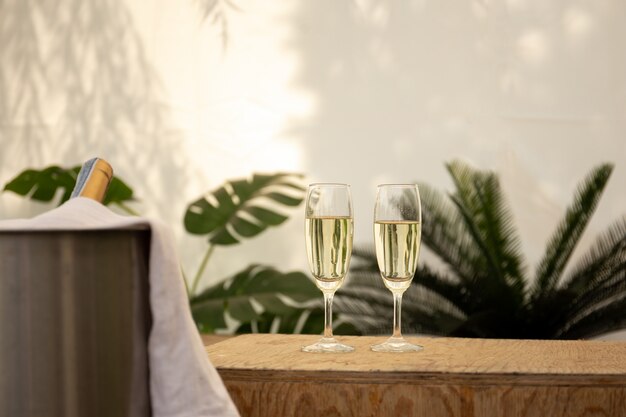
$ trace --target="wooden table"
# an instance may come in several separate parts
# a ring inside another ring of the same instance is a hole
[[[300,352],[300,347],[314,341],[317,337],[306,335],[264,335],[258,334],[235,337],[207,346],[209,357],[217,368],[243,417],[298,416],[350,416],[501,417],[626,416],[626,343],[595,341],[537,341],[437,338],[417,338],[411,340],[424,346],[424,351],[416,353],[376,353],[369,350],[370,345],[383,339],[379,337],[340,337],[342,341],[357,347],[356,352],[345,354],[313,354]]]

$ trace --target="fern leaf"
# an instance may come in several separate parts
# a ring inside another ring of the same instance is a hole
[[[523,303],[525,286],[523,258],[521,252],[521,242],[513,224],[513,216],[502,194],[498,179],[494,173],[477,171],[458,161],[447,165],[448,170],[453,178],[457,191],[452,197],[477,245],[481,250],[488,263],[488,270],[490,277],[509,289],[508,294],[513,302],[518,305]]]
[[[626,297],[609,299],[601,306],[576,319],[554,335],[555,338],[564,339],[570,339],[587,338],[626,328],[626,316],[623,311],[626,311]]]
[[[599,237],[594,245],[583,258],[579,265],[565,282],[561,288],[572,296],[572,301],[568,303],[564,313],[564,322],[560,329],[568,328],[574,322],[603,305],[609,300],[619,297],[626,296],[626,217],[611,226],[608,230]]]
[[[422,242],[449,267],[452,272],[465,282],[471,282],[475,277],[477,270],[484,269],[484,260],[480,256],[461,216],[456,208],[447,197],[425,184],[419,184],[420,194],[422,205]]]
[[[615,270],[626,262],[626,217],[624,217],[610,226],[607,230],[598,237],[589,251],[583,256],[567,279],[563,282],[562,287],[578,294],[586,292],[589,288],[596,285],[608,276],[610,276],[610,272]]]
[[[535,297],[539,297],[553,289],[557,283],[580,238],[593,214],[613,168],[612,164],[604,164],[593,169],[578,187],[573,203],[568,208],[564,216],[549,241],[544,256],[537,266],[536,281],[533,292]]]

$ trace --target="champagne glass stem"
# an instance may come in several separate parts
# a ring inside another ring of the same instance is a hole
[[[393,291],[394,310],[394,314],[393,333],[392,338],[402,338],[401,329],[401,314],[402,296],[402,292]]]
[[[324,307],[325,305],[324,312],[325,310],[324,338],[333,338],[332,321],[332,305],[334,293],[324,291]]]

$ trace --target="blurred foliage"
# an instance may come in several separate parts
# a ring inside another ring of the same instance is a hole
[[[416,274],[410,289],[405,293],[403,307],[403,330],[408,332],[467,337],[544,339],[569,339],[590,337],[626,328],[626,216],[619,219],[598,237],[594,245],[568,272],[564,273],[573,252],[594,212],[613,168],[609,163],[594,168],[578,186],[573,201],[547,243],[543,256],[532,275],[521,252],[521,242],[514,224],[512,213],[503,195],[497,175],[493,172],[476,170],[458,161],[446,165],[455,185],[455,193],[446,195],[424,184],[419,184],[423,209],[422,241],[424,245],[445,264],[445,269],[440,272],[429,266],[422,266]],[[350,284],[336,296],[336,310],[345,316],[363,333],[387,333],[392,319],[392,298],[381,282],[375,255],[372,249],[358,248],[354,251]]]
[[[60,192],[61,196],[56,205],[60,205],[69,199],[76,182],[77,177],[81,167],[80,165],[70,168],[64,168],[54,165],[39,170],[33,169],[26,169],[11,180],[4,186],[3,191],[10,191],[33,200],[43,202],[49,202],[55,199]],[[125,209],[124,203],[134,200],[133,191],[125,182],[115,175],[110,184],[103,202],[104,205],[118,205]]]
[[[211,331],[226,328],[224,313],[241,323],[249,323],[260,319],[262,313],[277,315],[293,315],[296,303],[303,303],[314,297],[319,296],[319,291],[314,284],[307,276],[300,272],[282,273],[272,268],[256,265],[251,265],[242,271],[223,281],[206,289],[191,299],[192,313],[196,322],[200,323],[202,329]]]
[[[256,332],[303,333],[319,333],[323,330],[324,313],[320,302],[320,291],[306,274],[299,272],[282,273],[272,268],[258,265],[252,265],[234,276],[206,289],[190,300],[194,319],[204,333],[227,328],[226,314],[239,323],[238,333]],[[354,332],[351,326],[345,324],[343,329]]]
[[[200,8],[202,15],[202,20],[208,20],[219,29],[223,48],[226,49],[228,45],[229,37],[228,22],[227,15],[232,12],[240,12],[243,10],[232,0],[196,0]]]

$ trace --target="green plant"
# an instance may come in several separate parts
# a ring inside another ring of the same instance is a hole
[[[262,331],[301,332],[321,332],[322,322],[317,326],[320,308],[314,299],[319,295],[319,291],[307,276],[299,272],[283,273],[269,267],[253,265],[197,294],[197,287],[216,246],[229,246],[258,235],[267,229],[281,224],[288,218],[279,208],[296,207],[302,203],[305,189],[299,182],[303,176],[294,174],[279,173],[272,175],[255,174],[249,179],[231,180],[190,204],[183,220],[187,231],[194,234],[207,236],[208,246],[200,266],[191,283],[189,292],[192,314],[201,331],[209,332],[227,327],[226,315],[239,322],[238,332]]]
[[[303,200],[303,195],[304,188],[293,180],[301,179],[301,175],[279,173],[272,175],[265,175],[255,174],[249,179],[240,179],[227,182],[222,186],[191,203],[188,207],[184,217],[184,225],[186,230],[192,234],[208,236],[208,246],[199,269],[195,275],[189,292],[192,299],[195,295],[198,283],[213,252],[215,246],[221,245],[225,246],[239,243],[244,239],[256,236],[269,227],[279,225],[289,218],[272,208],[268,203],[292,207],[298,206]]]
[[[39,170],[33,169],[27,169],[19,174],[4,186],[3,191],[9,191],[36,201],[49,202],[55,199],[60,192],[61,194],[57,204],[60,205],[69,199],[81,167],[80,165],[70,168],[64,168],[54,165]],[[137,213],[125,203],[134,200],[133,191],[127,184],[118,177],[114,176],[110,184],[103,204],[108,205],[115,205],[130,214],[136,215]]]
[[[441,272],[427,266],[420,267],[405,298],[403,323],[408,331],[444,335],[476,337],[563,339],[589,337],[626,327],[626,233],[626,217],[622,217],[597,239],[595,244],[568,273],[564,273],[573,252],[595,209],[612,170],[612,165],[605,164],[593,169],[578,187],[572,203],[549,240],[545,252],[536,269],[532,281],[521,251],[520,240],[514,227],[512,214],[503,196],[497,175],[491,172],[475,170],[459,161],[446,165],[455,185],[455,192],[447,196],[424,184],[420,185],[423,210],[422,241],[446,266]],[[336,310],[346,316],[364,333],[388,331],[391,311],[390,296],[380,283],[375,256],[371,251],[361,249],[354,252],[354,263],[350,285],[336,298]]]
[[[304,308],[293,303],[305,303],[318,296],[319,292],[315,285],[307,276],[300,272],[282,273],[272,268],[256,265],[252,265],[231,277],[207,289],[191,299],[192,313],[202,332],[210,332],[227,326],[224,313],[241,323],[240,330],[259,331],[258,322],[268,324],[271,328],[271,323],[276,319],[283,322],[283,330],[295,330],[296,322],[305,314],[309,315],[316,307]],[[270,331],[261,327],[261,331]]]

